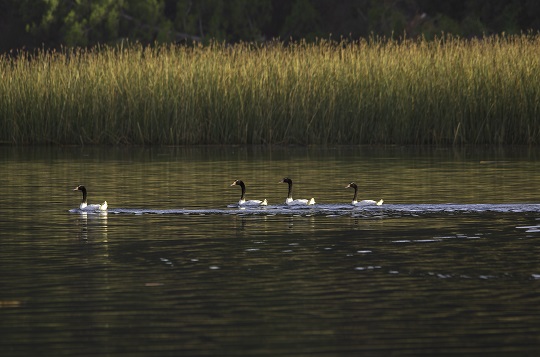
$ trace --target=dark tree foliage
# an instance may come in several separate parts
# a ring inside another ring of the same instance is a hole
[[[219,40],[233,43],[240,41],[262,41],[278,38],[285,40],[328,38],[359,38],[373,35],[388,36],[422,36],[430,38],[443,33],[466,37],[480,36],[499,33],[513,34],[523,32],[540,30],[540,0],[449,0],[443,1],[421,0],[182,0],[0,0],[0,51],[23,48],[70,46],[91,46],[99,43],[112,44],[127,40],[150,44],[155,43],[185,42]]]

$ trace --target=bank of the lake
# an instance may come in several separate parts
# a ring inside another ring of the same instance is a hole
[[[374,39],[355,42],[282,43],[193,46],[160,46],[144,48],[136,45],[115,48],[105,47],[47,52],[10,54],[0,57],[0,142],[15,144],[213,144],[540,144],[540,35],[521,35],[467,40],[447,37],[435,41]]]

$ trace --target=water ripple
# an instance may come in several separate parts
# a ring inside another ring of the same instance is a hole
[[[523,204],[515,204],[387,204],[383,206],[363,207],[354,207],[343,204],[317,204],[313,206],[300,207],[296,206],[276,205],[263,207],[245,208],[224,208],[190,209],[183,208],[175,209],[122,208],[109,208],[107,213],[101,212],[83,212],[90,214],[133,214],[137,215],[144,214],[196,215],[282,215],[305,216],[322,216],[335,217],[351,215],[355,217],[369,217],[385,215],[396,215],[401,216],[445,213],[450,214],[484,213],[488,212],[503,213],[540,213],[540,204],[527,203]],[[517,227],[536,231],[540,230],[540,226],[531,226],[529,227]],[[78,209],[70,209],[70,213],[83,213]]]

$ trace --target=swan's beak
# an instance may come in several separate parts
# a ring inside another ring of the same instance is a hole
[[[277,183],[284,183],[284,181],[282,180]]]
[[[346,188],[350,188],[351,187],[350,184],[346,186],[344,187]]]
[[[229,186],[235,186],[236,185],[236,181],[234,182]]]
[[[78,187],[77,187],[73,189],[73,191],[77,191],[78,189]]]

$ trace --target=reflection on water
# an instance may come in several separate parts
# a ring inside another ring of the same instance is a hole
[[[90,239],[94,241],[101,241],[105,243],[107,242],[107,224],[108,214],[106,211],[96,213],[80,212],[76,215],[77,221],[76,225],[80,230],[79,238],[85,240]]]
[[[538,153],[535,149],[436,149],[384,148],[275,149],[215,148],[55,149],[0,148],[3,171],[0,188],[0,349],[9,356],[62,355],[251,355],[466,354],[536,355],[540,350],[540,262],[539,204]],[[286,187],[277,183],[284,176],[294,177],[297,196],[314,196],[320,204],[310,209],[291,210],[280,205],[286,196]],[[238,200],[238,191],[228,187],[234,178],[246,181],[248,198],[267,198],[272,206],[265,210],[239,210],[226,207]],[[77,184],[87,185],[90,203],[109,201],[109,214],[68,212],[78,206],[80,198],[70,190]],[[342,188],[352,180],[360,184],[362,198],[385,198],[385,204],[379,209],[350,209],[351,192]]]

